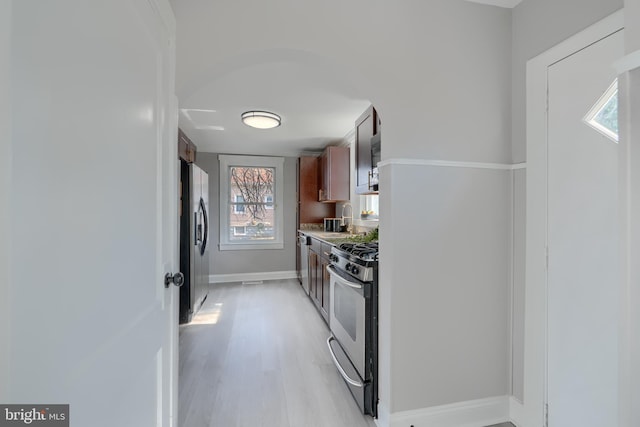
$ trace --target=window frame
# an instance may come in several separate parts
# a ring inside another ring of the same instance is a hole
[[[284,248],[284,171],[284,157],[233,155],[219,155],[220,196],[219,194],[220,220],[219,247],[220,251],[233,250],[249,250],[280,249]],[[238,242],[229,240],[232,231],[230,223],[231,199],[231,186],[230,171],[231,167],[273,168],[275,172],[273,197],[274,225],[275,230],[274,239],[266,241],[244,241]]]
[[[618,91],[618,78],[616,78],[598,100],[591,108],[583,118],[583,122],[588,126],[614,142],[619,144],[619,134],[605,126],[596,120],[597,117],[610,101],[615,98],[617,103],[619,102]]]

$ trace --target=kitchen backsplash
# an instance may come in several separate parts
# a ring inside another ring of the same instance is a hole
[[[323,224],[321,223],[304,223],[299,225],[301,230],[314,231],[323,231]]]

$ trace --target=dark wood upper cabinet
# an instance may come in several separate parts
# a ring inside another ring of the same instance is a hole
[[[195,145],[186,135],[180,128],[178,131],[178,150],[179,158],[189,163],[193,163],[195,160],[197,149]]]
[[[311,224],[322,223],[324,218],[330,218],[335,217],[335,204],[321,203],[318,198],[320,188],[321,170],[320,172],[321,162],[320,157],[300,157],[298,171],[298,212],[299,224]]]
[[[356,167],[356,194],[373,194],[377,193],[377,185],[373,172],[376,167],[372,160],[372,149],[371,140],[374,135],[379,136],[380,130],[380,120],[375,109],[371,106],[356,120],[355,127],[355,153],[356,157],[355,161]],[[379,143],[374,149],[374,155],[379,153]],[[374,183],[371,182],[374,177]]]
[[[327,146],[321,157],[321,162],[322,184],[318,195],[318,199],[323,202],[346,201],[350,199],[349,182],[350,169],[349,154],[349,147],[333,146]]]

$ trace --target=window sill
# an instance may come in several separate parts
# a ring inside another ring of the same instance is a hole
[[[379,222],[379,219],[365,219],[367,220],[361,219],[354,219],[354,224],[356,225],[368,227],[374,227],[378,226]]]
[[[273,250],[284,249],[284,243],[266,243],[262,244],[248,243],[236,244],[219,244],[219,251],[248,250]]]

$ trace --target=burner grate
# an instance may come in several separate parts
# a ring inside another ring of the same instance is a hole
[[[339,245],[339,249],[350,254],[365,260],[369,260],[374,261],[378,260],[378,243],[343,243]]]

